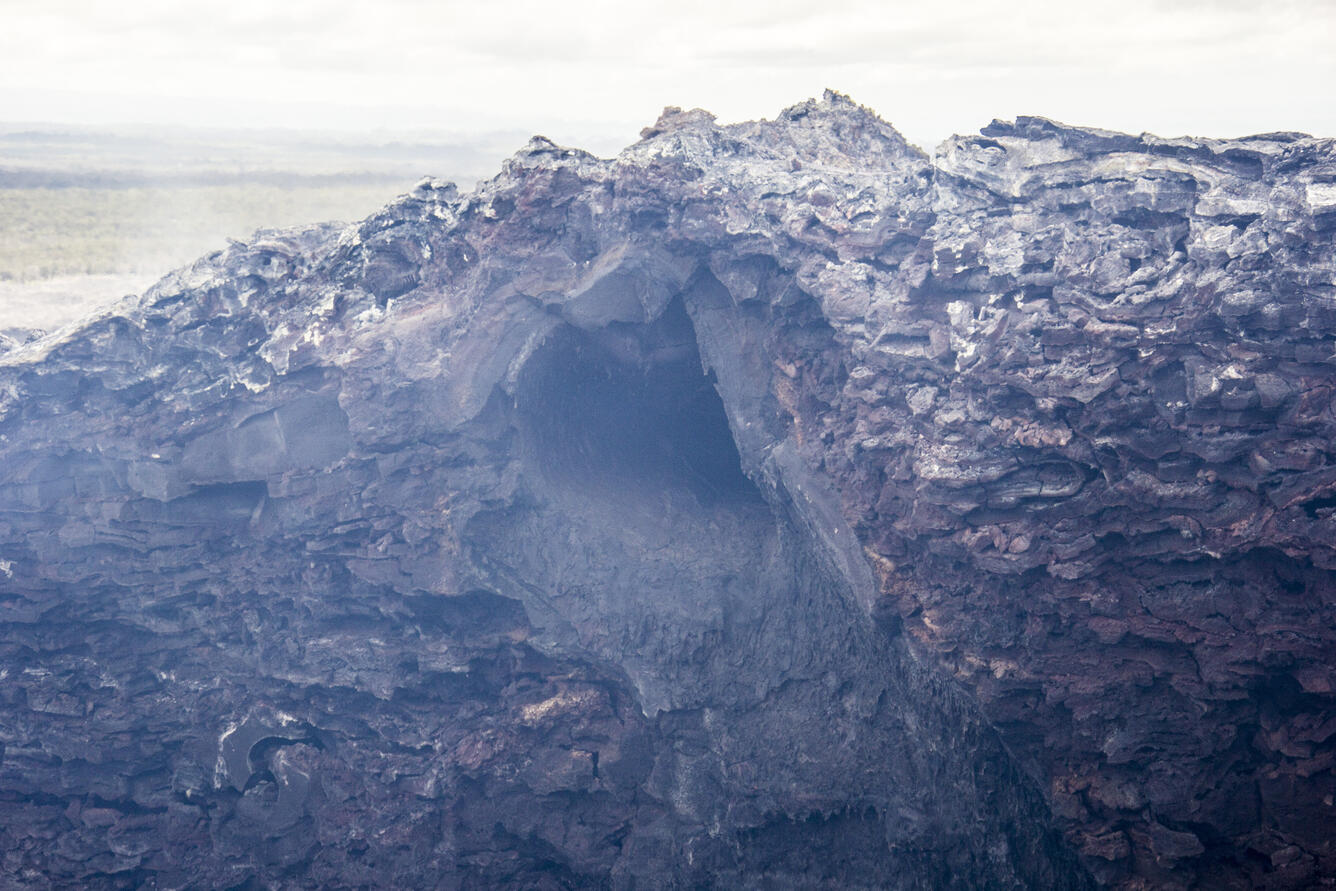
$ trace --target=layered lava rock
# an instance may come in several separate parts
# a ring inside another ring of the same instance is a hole
[[[1022,119],[947,142],[931,160],[868,111],[830,93],[769,121],[719,127],[707,113],[671,111],[612,161],[536,140],[470,195],[432,180],[359,225],[262,233],[164,279],[142,298],[0,356],[0,872],[9,886],[166,887],[1305,887],[1336,883],[1336,415],[1336,144],[1291,133],[1225,141],[1140,138]]]

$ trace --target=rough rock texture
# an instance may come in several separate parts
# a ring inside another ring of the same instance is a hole
[[[1330,444],[1336,421],[1336,144],[1287,133],[1234,141],[1159,140],[1018,119],[948,143],[930,160],[868,111],[833,93],[764,122],[718,127],[706,113],[670,111],[617,159],[602,160],[537,139],[473,195],[433,180],[356,227],[268,233],[205,259],[78,329],[11,348],[0,368],[0,871],[17,886],[300,887],[304,886],[1301,887],[1336,883],[1336,465]]]

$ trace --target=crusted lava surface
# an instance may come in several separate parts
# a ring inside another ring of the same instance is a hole
[[[1291,133],[1222,141],[1137,137],[1023,118],[948,141],[930,159],[868,110],[830,93],[768,121],[720,126],[705,112],[671,110],[614,160],[536,139],[472,194],[432,179],[360,224],[261,233],[169,276],[142,296],[56,334],[0,340],[0,877],[15,887],[484,887],[1299,888],[1336,884],[1336,355],[1336,143]]]

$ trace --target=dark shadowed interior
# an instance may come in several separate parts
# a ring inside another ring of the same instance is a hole
[[[758,491],[741,471],[740,458],[711,375],[704,372],[690,319],[679,298],[657,321],[642,326],[617,323],[591,333],[568,325],[557,330],[527,364],[516,398],[522,433],[534,458],[533,467],[554,485],[605,490],[661,490],[692,494],[703,503],[761,499]]]

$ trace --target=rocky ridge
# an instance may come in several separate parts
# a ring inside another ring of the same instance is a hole
[[[356,226],[262,233],[166,278],[139,300],[0,356],[0,801],[0,871],[20,885],[215,887],[370,885],[933,887],[1307,887],[1336,881],[1336,616],[1332,383],[1336,316],[1336,144],[1291,133],[1232,140],[1162,140],[1019,119],[948,141],[931,160],[869,111],[830,93],[764,122],[719,126],[706,112],[670,110],[620,157],[605,161],[537,138],[473,194],[433,180]]]

